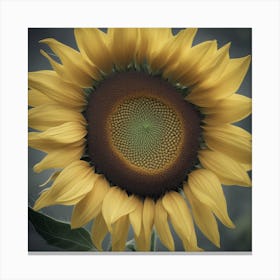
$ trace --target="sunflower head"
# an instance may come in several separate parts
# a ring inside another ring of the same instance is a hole
[[[209,240],[219,247],[220,241],[216,217],[227,227],[235,227],[228,214],[222,185],[250,186],[251,182],[247,173],[251,165],[251,135],[243,129],[231,124],[248,116],[251,111],[251,99],[237,93],[250,64],[250,56],[232,59],[229,55],[230,43],[218,49],[216,41],[207,41],[193,46],[193,40],[197,30],[192,28],[182,30],[174,36],[171,29],[128,28],[108,29],[106,33],[98,29],[84,28],[74,30],[78,50],[76,50],[53,39],[43,39],[41,43],[46,43],[59,58],[60,62],[55,61],[47,52],[41,51],[54,69],[29,73],[29,105],[34,108],[29,110],[29,126],[38,131],[29,133],[29,145],[48,154],[33,168],[37,172],[52,168],[57,169],[55,175],[51,176],[52,186],[41,193],[34,206],[35,210],[57,204],[74,206],[71,221],[72,228],[82,227],[93,220],[91,237],[94,245],[101,251],[103,238],[109,232],[112,237],[112,250],[124,251],[130,224],[133,229],[137,250],[146,251],[150,249],[152,231],[156,232],[163,245],[170,250],[176,250],[170,228],[171,224],[181,240],[185,250],[199,252],[194,222]]]
[[[104,81],[90,97],[86,113],[88,124],[88,151],[94,165],[109,181],[130,193],[145,197],[158,198],[169,190],[176,189],[178,185],[182,183],[188,172],[193,166],[197,158],[198,142],[200,131],[200,120],[198,112],[194,107],[183,99],[180,92],[159,77],[154,77],[148,74],[135,71],[115,73]]]

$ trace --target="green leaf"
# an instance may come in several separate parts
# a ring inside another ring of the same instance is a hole
[[[83,228],[75,229],[71,229],[70,224],[56,220],[48,216],[38,212],[34,211],[32,208],[28,207],[28,218],[33,225],[36,231],[46,240],[48,244],[55,246],[65,251],[83,251],[96,250],[93,245],[91,241],[90,235],[87,230]]]

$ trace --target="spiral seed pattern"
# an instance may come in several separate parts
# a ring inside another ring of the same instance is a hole
[[[174,110],[157,99],[144,97],[139,97],[126,100],[117,107],[110,120],[112,142],[116,149],[131,163],[141,168],[152,170],[162,169],[166,165],[174,160],[178,152],[182,138],[182,125]]]

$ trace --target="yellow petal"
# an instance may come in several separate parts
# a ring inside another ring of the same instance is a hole
[[[248,164],[241,164],[246,171],[248,171],[252,170],[252,163]]]
[[[82,88],[87,88],[92,86],[94,81],[89,75],[83,74],[73,68],[74,67],[68,68],[64,65],[62,65],[57,62],[47,53],[43,50],[40,50],[40,53],[48,60],[51,65],[53,69],[63,81],[70,83],[72,82],[74,84]],[[79,74],[76,77],[75,73]]]
[[[110,188],[109,184],[105,178],[101,176],[97,175],[96,176],[96,181],[93,182],[94,185],[91,191],[74,207],[71,220],[71,228],[77,228],[81,227],[86,224],[91,220],[95,218],[101,211],[102,203],[105,196],[109,190]]]
[[[112,231],[112,227],[111,225],[123,216],[124,216],[130,213],[135,210],[136,206],[135,202],[136,198],[132,196],[133,197],[128,197],[128,196],[125,191],[122,190],[117,187],[112,187],[106,195],[103,202],[102,209],[103,216],[110,232]]]
[[[140,234],[138,236],[134,235],[135,243],[136,243],[136,247],[137,251],[143,251],[141,252],[150,251],[150,240],[146,240],[145,235],[144,229],[145,228],[141,227]]]
[[[35,132],[30,132],[29,135],[29,145],[35,149],[39,148],[40,150],[40,145],[44,145],[44,143],[48,143],[49,145],[56,144],[66,144],[81,143],[83,138],[87,133],[85,126],[78,122],[68,122],[61,125],[54,127],[52,127],[43,132],[39,133]]]
[[[67,150],[71,152],[71,148],[75,149],[76,152],[80,147],[81,149],[85,147],[85,140],[84,138],[77,142],[70,144],[61,143],[52,141],[48,140],[50,139],[45,139],[41,137],[40,136],[41,132],[31,132],[29,133],[28,134],[28,143],[31,148],[35,149],[40,150],[46,153],[57,152],[59,151],[57,150],[63,150],[65,147],[65,151]]]
[[[213,81],[217,81],[222,75],[226,68],[230,60],[229,55],[229,50],[231,43],[228,43],[216,51],[214,55],[208,61],[208,66],[210,67],[205,67],[204,71],[201,72],[199,76],[199,83],[200,85],[204,85],[213,84]]]
[[[201,163],[205,168],[211,171],[217,175],[220,180],[222,184],[229,185],[235,185],[244,186],[248,187],[251,186],[251,181],[245,169],[238,163],[234,160],[227,156],[219,152],[207,150],[206,148],[205,150],[200,150],[198,156]]]
[[[56,63],[46,52],[42,51],[41,52],[49,61],[54,69],[61,78],[68,82],[74,83],[79,86],[84,87],[88,87],[92,86],[93,80],[99,80],[100,76],[99,72],[95,66],[91,65],[86,61],[85,61],[80,53],[70,47],[63,44],[52,38],[48,38],[40,41],[40,43],[44,43],[48,45],[52,50],[60,59],[62,64]]]
[[[49,188],[47,188],[42,191],[39,197],[36,201],[33,208],[36,212],[37,211],[45,207],[56,205],[74,205],[78,203],[81,199],[82,197],[77,196],[70,199],[66,202],[60,202],[55,200],[50,193],[51,193],[51,189]]]
[[[35,89],[29,89],[28,92],[28,105],[32,107],[34,107],[46,104],[56,103],[57,102],[53,100],[48,97],[40,91]]]
[[[204,107],[211,106],[220,100],[228,97],[235,93],[239,88],[246,74],[249,67],[251,58],[250,55],[242,58],[231,59],[224,72],[220,79],[213,84],[212,85],[208,84],[205,85],[201,84],[196,86],[187,97],[186,99],[196,105]]]
[[[75,161],[65,168],[59,175],[56,179],[51,187],[47,192],[47,194],[37,200],[34,207],[36,211],[37,210],[42,209],[41,208],[56,204],[69,205],[75,204],[83,198],[92,188],[94,182],[96,178],[96,174],[94,174],[92,169],[89,164],[83,161]]]
[[[47,185],[49,182],[54,181],[61,172],[62,171],[55,171],[57,172],[53,172],[45,182],[40,185],[39,186],[39,187],[43,187]]]
[[[113,224],[112,229],[112,251],[125,251],[125,247],[129,229],[129,220],[128,215],[124,215],[126,216],[123,216]]]
[[[190,212],[185,201],[181,195],[176,192],[172,191],[164,195],[162,199],[163,205],[169,216],[171,222],[176,232],[182,241],[184,245],[184,247],[192,250],[197,247],[196,239],[196,235],[194,230],[194,226]]]
[[[192,212],[195,222],[204,235],[214,244],[218,247],[220,247],[220,237],[217,222],[210,208],[206,205],[202,203],[197,199],[195,197],[192,193],[189,187],[190,186],[184,185],[184,192],[187,198],[190,203],[192,210]]]
[[[250,141],[252,140],[252,136],[251,133],[242,128],[235,125],[227,124],[222,124],[224,125],[211,126],[205,125],[204,124],[203,129],[206,130],[206,131],[215,129],[215,130],[220,132],[226,130],[224,131],[228,131],[227,132],[237,136],[237,137],[241,137],[246,139]]]
[[[140,231],[138,235],[135,234],[134,237],[136,244],[137,250],[140,251],[150,251],[151,239],[151,234],[154,221],[154,218],[155,204],[153,200],[147,197],[144,201],[142,209],[143,209],[142,213],[141,214],[142,226],[140,227]]]
[[[86,102],[85,96],[83,90],[79,87],[62,81],[55,71],[43,70],[45,71],[29,72],[28,75],[28,85],[32,90],[34,89],[39,91],[45,95],[50,99],[64,106],[77,109],[77,110],[81,110],[85,106]]]
[[[238,89],[244,78],[247,73],[251,60],[251,55],[249,55],[244,57],[239,58],[235,58],[231,59],[225,70],[225,72],[221,78],[221,82],[226,83],[226,81],[231,82],[233,84],[229,86],[232,88],[231,91],[234,92]]]
[[[51,149],[49,150],[47,155],[38,163],[33,167],[34,171],[37,173],[39,173],[45,170],[52,168],[63,168],[67,166],[73,162],[80,159],[82,156],[84,152],[84,145],[76,146],[70,145],[66,145],[59,148]]]
[[[114,62],[118,67],[123,68],[127,67],[130,63],[134,61],[136,53],[136,46],[137,42],[138,30],[135,28],[109,28],[108,31],[108,37],[109,35],[111,41],[110,46],[110,51],[111,51]]]
[[[73,110],[65,108],[66,107],[56,104],[45,104],[47,105],[42,105],[32,109],[28,110],[28,123],[29,127],[39,130],[45,130],[55,126],[58,126],[70,121],[81,123],[84,127],[87,124],[82,114]]]
[[[142,217],[143,207],[143,203],[140,199],[136,199],[135,204],[136,202],[136,206],[135,210],[130,213],[129,214],[129,219],[134,231],[135,235],[138,236],[140,235],[140,233],[142,225]]]
[[[184,51],[191,48],[194,37],[198,29],[194,28],[187,28],[189,29],[184,29],[177,33],[176,36],[172,36],[166,43],[162,49],[154,55],[150,65],[153,71],[159,70],[163,68],[166,64],[173,64],[177,61],[180,56],[180,52],[184,49]]]
[[[155,204],[153,200],[150,198],[146,198],[144,202],[143,209],[143,218],[142,216],[144,232],[146,240],[150,240],[151,239],[152,225],[153,227],[154,217],[154,208]]]
[[[202,252],[205,251],[201,248],[197,246],[196,247],[192,247],[186,244],[184,246],[185,251],[192,252]]]
[[[100,213],[95,219],[92,226],[91,233],[91,238],[94,245],[99,251],[102,251],[102,243],[108,231],[106,224],[102,215],[102,213]]]
[[[42,208],[46,207],[45,205],[49,206],[54,205],[55,205],[55,201],[50,201],[50,199],[48,199],[49,194],[50,190],[50,188],[46,188],[48,189],[45,189],[41,192],[39,197],[35,202],[33,209],[36,211],[40,210]]]
[[[194,73],[191,68],[190,71],[184,73],[188,73],[191,77],[188,79],[194,78],[196,83],[200,78],[201,73],[202,73],[210,69],[216,58],[218,51],[217,52],[218,46],[218,44],[216,40],[212,40],[208,42],[206,40],[206,47],[208,44],[208,48],[205,49],[205,47],[203,43],[197,45],[191,49],[191,53],[189,54],[193,55],[197,53],[196,47],[197,49],[201,48],[203,52],[204,51],[205,51],[203,56],[194,64],[196,68],[197,73],[199,73],[199,78],[196,73]]]
[[[185,52],[192,47],[193,41],[198,29],[196,28],[186,28],[188,29],[183,29],[176,34],[172,39],[168,41],[170,43],[165,46],[170,46],[171,50],[171,54],[169,56],[169,60],[173,60],[177,55],[177,57],[181,55],[181,52]]]
[[[208,147],[211,149],[222,153],[241,163],[250,164],[252,161],[252,145],[251,140],[247,138],[242,136],[243,132],[239,133],[239,131],[235,130],[233,125],[223,125],[219,126],[214,127],[210,126],[205,126],[203,134],[203,137]]]
[[[162,204],[162,202],[160,198],[156,203],[155,208],[155,219],[154,217],[155,223],[155,227],[160,240],[170,251],[174,251],[175,248],[173,239],[168,223],[168,217],[167,213]]]
[[[205,119],[203,121],[208,124],[215,125],[235,122],[239,121],[251,114],[252,108],[252,103],[251,98],[238,94],[234,94],[224,99],[215,104],[215,106],[211,107],[201,108],[201,112],[206,115]]]
[[[108,41],[109,39],[107,34],[96,28],[76,28],[74,31],[76,41],[79,49],[82,55],[87,58],[95,65],[105,73],[109,73],[112,69],[113,63],[111,55],[108,49]]]
[[[139,32],[138,37],[139,35],[137,46],[136,60],[138,64],[140,64],[147,60],[147,63],[150,64],[152,63],[153,59],[156,55],[158,53],[162,50],[167,41],[173,38],[172,32],[170,28],[139,28]]]
[[[178,82],[185,86],[189,86],[195,83],[199,77],[199,71],[201,71],[200,67],[205,63],[204,57],[209,57],[209,53],[213,54],[211,53],[216,49],[217,45],[217,41],[207,41],[197,45],[190,49],[186,49],[182,54],[177,64],[175,64],[171,67],[166,68],[163,73],[163,76],[167,78],[171,81]],[[213,57],[210,55],[211,59]]]
[[[204,169],[200,169],[193,171],[189,174],[188,179],[188,184],[192,193],[195,197],[197,199],[204,204],[208,206],[221,221],[225,225],[233,229],[234,225],[228,215],[226,202],[220,182],[217,176],[212,172],[208,170]]]

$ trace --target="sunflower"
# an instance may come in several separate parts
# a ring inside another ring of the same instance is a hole
[[[151,235],[154,230],[163,245],[171,251],[175,250],[173,236],[170,229],[171,225],[181,240],[186,251],[199,251],[194,223],[211,242],[219,247],[221,242],[216,218],[227,227],[235,228],[229,216],[222,185],[252,186],[248,172],[251,168],[251,133],[233,124],[251,114],[251,99],[237,93],[250,64],[251,57],[229,58],[230,43],[218,48],[216,40],[208,41],[192,46],[197,29],[193,28],[183,29],[174,36],[169,28],[110,28],[106,32],[91,28],[78,28],[73,31],[79,51],[50,38],[39,41],[46,44],[60,60],[56,60],[42,49],[41,53],[49,62],[54,70],[29,72],[29,107],[29,127],[37,131],[29,132],[29,146],[47,153],[45,157],[33,167],[37,173],[49,169],[56,169],[49,179],[53,184],[42,191],[34,206],[35,211],[54,205],[73,205],[71,228],[80,228],[92,221],[91,240],[98,250],[102,250],[102,243],[107,233],[111,233],[112,251],[124,251],[129,230],[132,225],[137,250],[146,252],[150,249]]]

